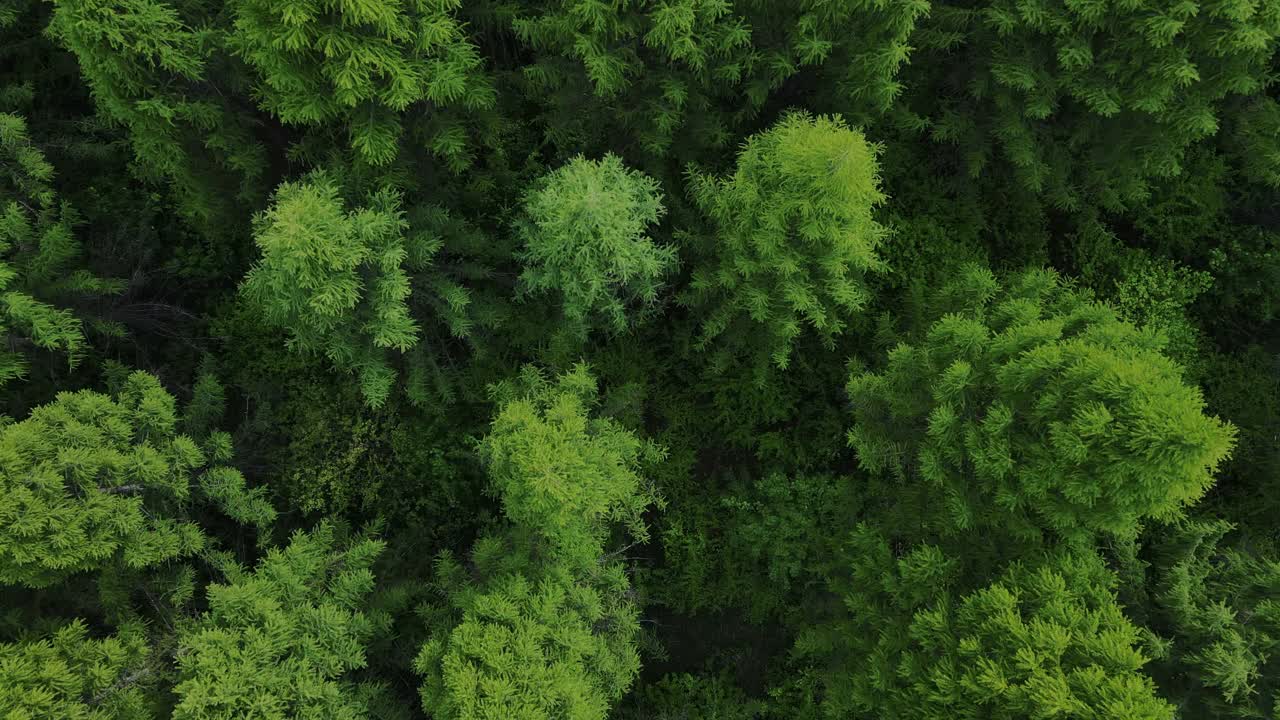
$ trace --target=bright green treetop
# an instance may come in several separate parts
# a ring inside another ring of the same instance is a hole
[[[1032,271],[1015,276],[1004,289],[989,272],[972,265],[934,299],[948,312],[913,339],[894,348],[882,373],[856,372],[847,385],[857,418],[849,438],[866,470],[893,473],[916,485],[929,514],[955,529],[998,528],[1033,537],[1043,528],[1070,540],[1099,532],[1133,534],[1142,518],[1171,518],[1202,495],[1213,482],[1213,472],[1232,447],[1234,427],[1205,414],[1201,391],[1184,383],[1179,368],[1161,354],[1162,338],[1118,320],[1113,311],[1068,289],[1054,272]]]
[[[148,720],[153,717],[142,688],[155,670],[146,664],[149,653],[146,635],[138,628],[130,628],[118,635],[91,639],[85,624],[78,620],[61,628],[50,637],[0,644],[0,716],[8,720]]]
[[[180,506],[200,496],[217,502],[231,517],[265,527],[274,520],[274,512],[258,490],[247,490],[241,473],[221,464],[230,458],[230,440],[225,434],[214,434],[201,446],[190,437],[176,433],[178,418],[174,400],[152,375],[139,372],[130,375],[121,391],[114,397],[90,391],[60,394],[53,403],[35,408],[27,419],[0,428],[0,578],[0,583],[45,587],[79,572],[97,570],[119,560],[129,568],[149,567],[199,551],[205,544],[205,536],[196,525],[181,518]]]
[[[208,587],[209,611],[179,633],[177,654],[180,679],[174,690],[178,698],[173,720],[271,720],[307,717],[353,720],[368,717],[368,710],[348,673],[366,666],[365,647],[374,625],[361,609],[375,581],[370,567],[382,548],[382,543],[365,539],[340,547],[330,526],[322,525],[310,533],[296,532],[287,548],[272,550],[253,572],[233,571],[226,582]]]
[[[255,240],[263,255],[242,284],[242,293],[262,309],[268,322],[288,330],[290,347],[327,357],[337,369],[357,373],[365,399],[376,408],[389,396],[396,374],[390,363],[392,351],[406,351],[418,342],[419,327],[409,314],[407,302],[411,292],[409,279],[402,266],[408,256],[404,236],[408,225],[399,209],[397,196],[389,189],[373,194],[368,207],[347,211],[340,196],[337,182],[320,172],[303,181],[285,183],[277,190],[274,205],[255,219]]]
[[[878,187],[875,149],[839,119],[792,113],[764,132],[750,138],[740,153],[735,174],[724,179],[692,174],[691,195],[712,223],[711,235],[703,241],[704,256],[693,265],[692,285],[684,300],[702,318],[696,344],[736,354],[745,353],[785,369],[796,339],[807,330],[829,343],[846,328],[851,315],[862,309],[869,299],[863,276],[882,267],[875,249],[886,231],[872,219],[873,208],[885,198]]]
[[[676,263],[675,249],[657,244],[646,234],[664,213],[658,183],[642,173],[626,168],[618,156],[610,154],[595,162],[579,156],[540,180],[524,197],[525,218],[517,227],[524,244],[519,256],[525,266],[519,280],[522,292],[536,296],[545,293],[557,294],[570,331],[580,335],[595,325],[617,334],[629,328],[634,305],[651,305],[656,301],[662,278]]]

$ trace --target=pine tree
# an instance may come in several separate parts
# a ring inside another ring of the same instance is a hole
[[[119,561],[126,569],[150,567],[195,553],[204,547],[206,539],[199,527],[185,518],[182,506],[196,499],[211,500],[235,519],[268,526],[276,516],[260,490],[247,490],[242,474],[224,464],[230,457],[230,438],[224,433],[211,434],[203,448],[189,437],[177,433],[178,416],[174,400],[151,374],[133,373],[114,397],[91,391],[60,394],[53,403],[36,408],[27,419],[0,428],[0,583],[42,588],[61,581],[76,573],[101,569]]]
[[[331,525],[321,525],[311,532],[296,532],[287,548],[271,550],[252,573],[232,567],[226,583],[208,587],[209,611],[179,632],[177,655],[180,679],[174,690],[178,699],[173,715],[174,720],[214,720],[319,717],[347,720],[368,717],[368,688],[357,687],[349,674],[366,665],[365,647],[376,625],[361,609],[375,581],[370,568],[384,545],[368,538],[340,544]]]
[[[714,350],[713,364],[723,364],[734,356],[742,356],[759,367],[787,367],[796,339],[808,329],[829,345],[846,327],[851,317],[865,306],[870,297],[863,276],[884,266],[875,251],[885,232],[872,217],[873,208],[885,198],[878,188],[875,149],[839,119],[792,113],[772,128],[749,139],[739,156],[735,174],[723,180],[694,172],[690,178],[692,198],[713,224],[709,237],[698,238],[701,255],[692,265],[692,283],[683,300],[701,320],[695,347]]]
[[[847,386],[857,418],[848,438],[865,470],[892,474],[902,482],[901,493],[922,503],[906,513],[920,513],[933,531],[1006,530],[1027,541],[1045,531],[1068,540],[1084,540],[1096,533],[1134,534],[1144,518],[1172,518],[1203,495],[1233,443],[1234,427],[1205,414],[1200,391],[1185,384],[1178,367],[1161,355],[1162,337],[1118,320],[1112,310],[1068,288],[1053,271],[1030,271],[1014,276],[1004,289],[986,269],[971,266],[932,299],[944,314],[890,351],[883,372],[855,372]]]
[[[76,619],[47,637],[22,640],[16,643],[0,643],[0,715],[9,720],[40,720],[46,718],[65,720],[148,720],[153,717],[144,688],[153,679],[145,633],[139,627],[125,628],[118,635],[92,639],[84,622]]]
[[[579,156],[540,180],[524,197],[524,217],[516,228],[524,244],[517,255],[525,267],[519,279],[519,292],[535,297],[550,293],[558,296],[568,333],[581,337],[597,326],[614,334],[628,330],[636,307],[654,306],[663,274],[669,273],[676,261],[675,249],[655,243],[645,232],[665,213],[657,183],[644,174],[626,168],[617,156],[610,154],[595,162]]]
[[[603,720],[611,704],[626,691],[639,669],[636,641],[638,614],[624,567],[604,546],[612,527],[620,522],[641,540],[646,536],[639,513],[654,499],[637,473],[641,464],[660,458],[662,452],[609,420],[588,415],[598,396],[595,380],[582,365],[552,381],[530,368],[517,380],[494,389],[500,408],[480,449],[488,467],[493,492],[500,497],[509,528],[478,540],[465,567],[446,552],[438,561],[436,582],[446,600],[429,608],[436,631],[420,652],[414,668],[425,677],[422,692],[424,709],[443,719],[554,718]]]
[[[357,373],[366,402],[375,407],[381,406],[390,394],[397,375],[392,365],[393,352],[405,353],[419,341],[419,326],[409,314],[410,281],[403,267],[413,248],[407,247],[404,234],[408,226],[399,207],[399,197],[389,189],[373,194],[367,207],[346,211],[336,181],[323,173],[314,173],[302,182],[287,182],[277,190],[273,206],[255,219],[255,240],[263,256],[243,282],[242,293],[264,311],[266,321],[289,331],[289,346],[305,353],[324,355],[339,370]]]

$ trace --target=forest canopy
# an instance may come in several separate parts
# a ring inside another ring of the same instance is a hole
[[[1280,717],[1280,134],[1280,0],[0,0],[0,538],[0,717],[10,720],[1031,720],[1261,720]]]

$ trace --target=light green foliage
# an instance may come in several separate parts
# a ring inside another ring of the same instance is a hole
[[[404,235],[408,225],[399,209],[397,195],[388,189],[369,197],[369,206],[346,211],[336,181],[319,172],[302,182],[284,184],[277,190],[273,206],[255,219],[255,241],[263,255],[242,284],[242,293],[262,310],[268,322],[289,331],[289,346],[302,352],[323,355],[339,370],[357,373],[366,402],[375,407],[382,405],[390,394],[396,375],[391,363],[393,351],[404,352],[418,343],[419,327],[409,314],[407,302],[412,290],[403,266],[409,254]]]
[[[521,572],[499,574],[480,588],[463,587],[451,600],[464,619],[445,635],[436,635],[425,645],[414,666],[427,677],[422,690],[423,707],[442,720],[499,720],[518,717],[533,720],[604,720],[610,704],[624,693],[641,667],[635,644],[639,611],[624,594],[628,584],[619,566],[605,567],[589,583],[576,578],[568,566],[553,563],[531,577]],[[463,574],[462,568],[446,557],[438,569],[444,578]],[[476,548],[476,564],[482,573],[494,563],[484,557],[485,546]]]
[[[851,316],[862,309],[869,299],[863,276],[883,266],[875,251],[885,231],[872,217],[873,208],[885,198],[878,188],[875,150],[858,131],[849,129],[840,119],[790,113],[769,130],[750,138],[739,155],[735,174],[723,180],[694,173],[690,178],[692,196],[712,223],[711,235],[702,242],[703,255],[693,266],[693,279],[684,300],[702,318],[696,346],[753,355],[780,368],[787,367],[796,338],[809,329],[828,344],[845,329]]]
[[[146,720],[153,717],[142,689],[154,669],[146,665],[149,653],[145,635],[140,628],[129,628],[119,634],[100,639],[91,639],[84,621],[77,620],[59,629],[49,637],[25,640],[15,643],[0,643],[0,715],[9,720]]]
[[[266,526],[275,519],[260,490],[248,491],[240,472],[220,464],[230,458],[230,441],[225,434],[216,435],[206,449],[176,430],[178,421],[174,400],[153,376],[140,372],[132,374],[115,398],[91,391],[60,394],[53,403],[36,408],[28,418],[0,429],[0,583],[45,587],[79,572],[101,569],[119,559],[128,568],[150,567],[201,550],[206,538],[197,526],[178,517],[178,505],[191,501],[193,486],[200,488],[197,495],[214,500],[232,517]]]
[[[1177,367],[1162,355],[1160,337],[1118,320],[1112,310],[1068,289],[1052,271],[1031,271],[1015,276],[1004,289],[988,271],[971,265],[934,300],[947,312],[911,341],[893,348],[883,373],[855,372],[847,387],[857,416],[849,437],[863,467],[873,472],[893,472],[936,499],[931,506],[943,523],[934,529],[994,528],[1033,538],[1044,528],[1065,539],[1083,539],[1096,532],[1132,534],[1143,517],[1173,518],[1211,486],[1214,471],[1233,445],[1234,427],[1206,415],[1200,391],[1185,384]]]
[[[642,463],[658,459],[662,451],[607,419],[590,417],[589,410],[597,401],[596,382],[583,365],[553,380],[528,367],[517,381],[494,388],[500,409],[479,449],[511,527],[502,535],[479,539],[466,568],[446,553],[437,565],[438,582],[447,604],[433,608],[437,630],[416,659],[414,668],[425,677],[422,692],[424,708],[445,720],[514,718],[577,720],[603,720],[609,708],[629,687],[640,666],[635,644],[639,616],[623,564],[604,547],[612,526],[622,522],[638,538],[646,537],[639,513],[654,499],[637,473]]]
[[[287,548],[272,550],[253,572],[233,571],[225,584],[212,584],[208,589],[209,611],[180,633],[177,656],[181,680],[174,689],[178,699],[173,720],[262,720],[302,717],[354,720],[369,717],[363,694],[354,688],[349,673],[366,666],[365,647],[375,625],[360,609],[374,582],[371,566],[384,545],[368,538],[340,544],[330,526],[322,525],[309,533],[296,532]]]
[[[100,279],[70,265],[81,251],[72,231],[78,217],[66,203],[59,203],[53,186],[54,170],[41,151],[32,144],[24,118],[8,113],[0,113],[0,170],[6,174],[0,177],[0,332],[20,334],[23,341],[40,349],[64,352],[71,367],[75,367],[86,351],[87,342],[81,320],[70,311],[47,302],[71,294],[98,294],[120,292],[122,283]],[[0,386],[27,374],[28,359],[14,347],[20,343],[10,343],[10,349],[0,352]]]
[[[1275,79],[1269,63],[1280,36],[1280,9],[1274,3],[1245,0],[1129,0],[1125,2],[1077,2],[1070,0],[990,0],[980,3],[937,3],[926,26],[912,38],[920,49],[911,68],[921,74],[907,81],[916,90],[910,105],[923,115],[915,120],[937,140],[958,144],[974,174],[990,164],[996,152],[1013,168],[1020,183],[1047,194],[1058,205],[1069,208],[1088,202],[1116,208],[1146,199],[1151,179],[1180,173],[1185,150],[1192,144],[1215,134],[1242,97],[1262,94]]]
[[[518,526],[533,530],[551,544],[557,557],[575,566],[589,566],[601,555],[612,523],[622,523],[638,539],[647,537],[640,515],[657,498],[639,473],[643,465],[662,459],[662,448],[641,439],[611,419],[591,416],[590,411],[598,402],[596,381],[583,364],[553,380],[527,367],[517,383],[500,386],[495,390],[501,406],[480,449],[495,493],[501,498],[505,516]]]
[[[352,146],[366,162],[381,166],[395,159],[403,130],[400,114],[416,105],[486,108],[495,104],[495,91],[482,72],[483,60],[455,14],[462,4],[461,0],[435,0],[342,2],[333,0],[312,1],[236,0],[229,4],[235,20],[227,38],[228,49],[246,61],[258,75],[255,91],[260,107],[287,124],[317,125],[336,121],[346,126]],[[437,131],[437,138],[463,129],[455,121]]]
[[[824,658],[836,661],[833,669],[822,670],[826,689],[825,716],[846,717],[854,710],[892,718],[1014,718],[1047,717],[1173,719],[1174,708],[1156,695],[1154,682],[1141,672],[1147,660],[1138,649],[1140,630],[1126,619],[1112,592],[1114,577],[1094,554],[1049,556],[1031,566],[1016,563],[986,586],[963,594],[947,588],[957,581],[955,563],[934,546],[921,546],[897,555],[880,535],[864,526],[855,531],[847,546],[851,575],[838,581],[848,619],[802,638],[799,650],[824,665]]]
[[[675,249],[657,244],[645,233],[665,212],[657,182],[642,173],[626,168],[618,156],[610,154],[595,162],[579,156],[540,180],[524,197],[524,218],[517,228],[524,245],[518,255],[525,267],[520,277],[520,291],[536,297],[544,293],[558,294],[562,311],[571,333],[582,335],[596,325],[616,334],[628,329],[634,305],[651,306],[656,302],[663,275],[669,273],[676,261]]]
[[[1280,646],[1280,563],[1224,543],[1222,538],[1234,528],[1225,521],[1188,520],[1157,528],[1143,537],[1143,546],[1121,546],[1121,575],[1130,583],[1131,605],[1138,620],[1156,634],[1151,643],[1156,653],[1151,670],[1163,693],[1182,708],[1184,717],[1268,718],[1280,709],[1280,667],[1277,663]]]

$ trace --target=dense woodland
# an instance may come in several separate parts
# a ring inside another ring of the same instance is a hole
[[[1280,0],[0,0],[0,671],[0,716],[7,720],[857,720],[1197,720],[1280,716]]]

